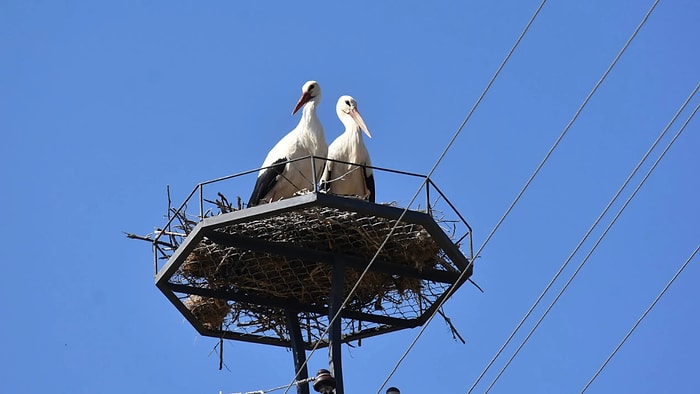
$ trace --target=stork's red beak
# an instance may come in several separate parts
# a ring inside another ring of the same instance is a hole
[[[293,116],[304,104],[306,104],[310,99],[311,101],[312,97],[308,92],[304,92],[297,103],[292,113]]]

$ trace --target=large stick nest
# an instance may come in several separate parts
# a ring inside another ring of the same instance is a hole
[[[369,262],[386,239],[376,259],[380,261],[409,266],[418,270],[435,269],[454,271],[458,270],[427,231],[421,225],[401,222],[397,225],[395,220],[325,207],[311,207],[248,222],[230,225],[218,230],[235,235],[284,244],[316,251],[329,252],[357,257]],[[278,299],[291,299],[305,304],[327,306],[330,294],[333,266],[324,262],[293,259],[280,255],[222,246],[205,239],[187,257],[170,281],[194,286]],[[447,288],[446,284],[427,281],[420,278],[368,271],[355,290],[346,308],[365,313],[375,313],[402,318],[416,318]],[[190,295],[185,301],[185,305],[206,328],[216,329],[224,325],[229,330],[244,329],[248,332],[273,332],[281,338],[288,338],[286,316],[283,309],[246,303],[216,300]],[[308,316],[301,322],[310,342],[312,337],[318,339],[327,322],[327,316]],[[360,277],[362,271],[346,268],[343,297],[347,296]],[[181,230],[188,234],[196,224],[183,216],[178,218]],[[222,214],[233,210],[222,195],[216,202]],[[343,332],[359,330],[361,322],[348,322]]]

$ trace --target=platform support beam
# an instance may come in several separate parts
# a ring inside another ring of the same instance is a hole
[[[336,384],[335,394],[344,394],[343,378],[342,373],[341,348],[342,321],[340,315],[331,325],[329,332],[329,368],[331,375],[335,378]],[[329,309],[329,322],[338,314],[341,309],[344,296],[345,263],[342,259],[338,259],[334,262]]]
[[[308,369],[306,365],[306,355],[305,344],[302,335],[297,312],[286,308],[287,327],[289,332],[292,352],[294,360],[294,369],[298,380],[308,379]],[[310,394],[309,386],[308,382],[297,385],[297,394]]]

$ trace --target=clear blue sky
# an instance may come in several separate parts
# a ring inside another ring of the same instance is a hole
[[[427,173],[538,5],[538,1],[367,2],[231,2],[135,1],[113,2],[16,0],[0,2],[0,203],[3,213],[0,351],[0,391],[10,393],[210,393],[261,390],[288,383],[293,373],[291,353],[283,349],[236,342],[225,343],[227,371],[219,371],[214,339],[200,337],[154,285],[150,245],[124,238],[123,231],[146,234],[163,223],[168,185],[179,202],[198,182],[259,166],[270,147],[299,121],[290,115],[305,80],[318,79],[325,95],[318,112],[330,141],[343,130],[333,111],[336,98],[343,94],[353,95],[374,137],[366,141],[376,166]],[[473,278],[485,289],[484,295],[466,285],[446,304],[446,311],[468,344],[454,342],[444,322],[436,318],[390,381],[405,393],[465,393],[700,78],[700,3],[685,0],[662,2],[477,261]],[[473,227],[476,247],[483,241],[651,5],[652,1],[549,1],[433,177]],[[577,393],[700,240],[700,119],[694,119],[587,263],[580,274],[493,389],[493,393]],[[700,270],[697,257],[591,387],[590,392],[690,392],[698,388]],[[347,393],[374,393],[419,330],[407,330],[364,341],[362,347],[344,350],[344,374]],[[377,176],[377,201],[408,201],[415,189]],[[568,276],[601,232],[596,230],[564,275]],[[311,371],[328,366],[323,350],[310,358]],[[475,392],[482,392],[506,359],[500,358]],[[663,144],[700,101],[695,96]],[[254,181],[238,192],[246,199]]]

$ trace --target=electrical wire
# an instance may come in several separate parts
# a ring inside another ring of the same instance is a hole
[[[433,174],[448,152],[479,105],[510,58],[544,5],[547,0],[543,0],[510,50],[467,115],[454,134],[426,176],[425,180],[417,190],[383,241],[365,269],[358,278],[355,284],[348,294],[335,315],[329,322],[327,327],[321,335],[321,338],[325,337],[354,293],[359,284],[389,240],[407,212],[420,193],[427,181]],[[311,350],[306,360],[299,369],[300,371],[307,365],[308,361],[317,349],[320,342],[319,340]],[[472,261],[465,269],[459,280],[463,279],[464,274],[474,262]],[[426,325],[432,320],[436,314],[435,313],[427,320]],[[299,372],[298,371],[293,380],[298,379]],[[379,388],[379,392],[388,381],[388,380]],[[285,394],[289,391],[289,387],[284,393]],[[445,298],[449,298],[450,294]]]
[[[595,85],[591,91],[584,100],[576,112],[538,166],[514,200],[501,218],[494,227],[487,237],[479,251],[478,250],[475,257],[479,257],[479,253],[488,242],[497,230],[524,193],[551,155],[578,117],[593,95],[606,78],[646,21],[653,10],[660,0],[656,0],[641,22],[637,27],[631,36]]]
[[[700,87],[700,82],[685,100],[641,159],[598,217],[590,227],[562,265],[515,328],[485,368],[472,385],[468,392],[472,391],[487,372],[506,347],[514,337],[556,281],[591,234],[632,179],[654,149],[672,126],[694,96]]]
[[[694,257],[700,250],[700,243],[665,286],[628,332],[603,363],[580,392],[580,394],[584,393],[595,380],[606,366],[624,344],[626,341],[636,329],[641,322],[661,298],[682,272]]]
[[[671,140],[634,190],[600,236],[596,241],[579,265],[547,308],[520,344],[513,354],[508,360],[488,387],[484,393],[488,393],[521,350],[563,294],[593,253],[631,201],[633,199],[670,148],[685,129],[700,107],[700,103],[693,111],[685,122]]]
[[[243,393],[244,392],[230,393],[231,394],[263,394],[297,385],[302,384],[308,383],[314,381],[317,377],[311,377],[297,381],[296,381],[288,385],[279,386],[268,389],[262,390],[251,391]],[[219,394],[226,394],[222,392],[224,391],[220,391]]]
[[[590,92],[577,110],[574,115],[545,156],[511,204],[489,234],[482,245],[475,254],[474,259],[478,258],[483,250],[505,219],[509,214],[520,199],[533,180],[537,175],[578,117],[593,95],[609,74],[646,21],[653,10],[660,0],[657,0],[652,6],[635,30]],[[415,338],[389,374],[377,393],[379,394],[383,388],[415,345],[436,314],[432,314],[427,320]],[[455,289],[450,289],[446,294],[445,298],[439,303],[438,308],[442,306],[450,297]],[[543,1],[540,5],[535,14],[527,26],[526,30],[532,22],[546,1]],[[471,392],[483,375],[482,374],[469,392]],[[466,270],[459,276],[461,280],[467,271]]]
[[[593,95],[606,78],[646,22],[660,0],[656,0],[616,56],[598,81],[579,107],[569,122],[533,173],[504,214],[491,231],[482,245],[478,250],[475,257],[478,257],[507,216],[519,200],[546,162],[550,156],[576,120]],[[470,394],[494,363],[519,330],[535,308],[554,283],[568,263],[568,260],[553,278],[525,316],[518,324],[514,330],[477,378],[468,391]],[[581,246],[579,245],[576,250]]]
[[[547,1],[543,0],[539,5],[529,20],[511,48],[501,63],[483,91],[464,119],[436,162],[430,172],[428,177],[434,172],[452,145],[483,99],[506,64],[532,25]],[[426,321],[416,337],[402,356],[379,388],[377,394],[381,392],[412,348],[430,323],[436,315],[434,312]],[[436,311],[440,310],[445,301],[454,293],[455,289],[454,286],[447,291],[445,296],[436,309]],[[473,264],[473,258],[460,275],[456,282],[457,283],[463,280],[466,273]],[[412,203],[418,195],[423,186],[421,186],[416,193],[410,203]]]

